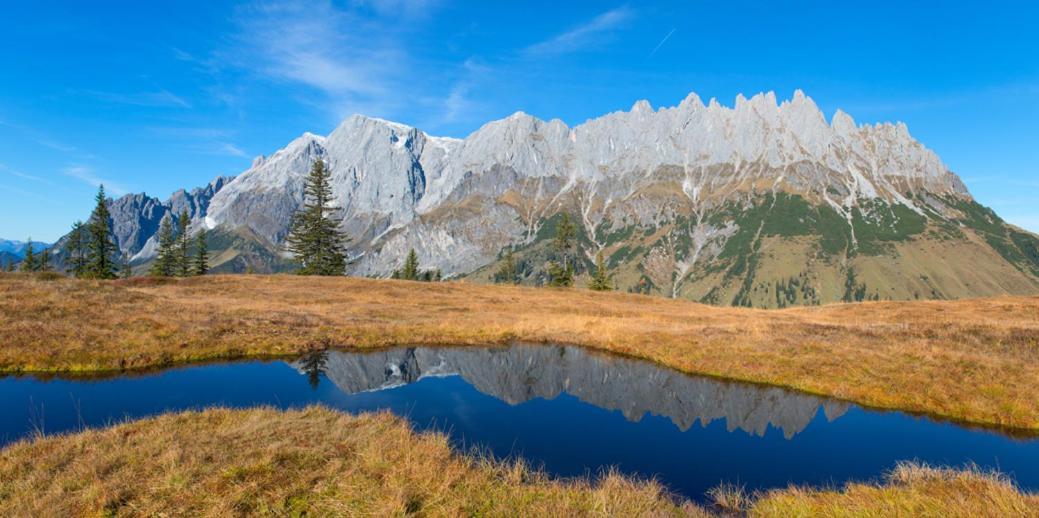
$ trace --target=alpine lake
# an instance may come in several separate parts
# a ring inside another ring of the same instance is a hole
[[[798,485],[839,487],[843,482],[876,480],[903,460],[946,466],[999,469],[1026,490],[1039,490],[1039,436],[973,427],[895,411],[881,411],[779,388],[688,375],[647,362],[594,352],[579,347],[518,344],[506,347],[405,347],[364,352],[326,351],[289,361],[250,361],[190,366],[146,373],[97,378],[14,376],[0,377],[0,446],[37,434],[65,433],[173,411],[219,406],[297,408],[317,403],[351,413],[386,410],[407,418],[417,430],[434,430],[447,434],[459,451],[522,459],[556,477],[597,476],[611,468],[632,476],[657,479],[675,493],[702,502],[708,490],[722,483],[738,484],[750,491]]]

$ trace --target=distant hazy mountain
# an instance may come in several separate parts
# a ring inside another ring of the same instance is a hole
[[[303,179],[312,161],[327,161],[350,242],[353,275],[387,276],[401,264],[409,248],[415,248],[424,267],[440,268],[445,275],[490,281],[504,250],[513,249],[526,283],[543,284],[556,222],[565,211],[578,223],[583,273],[600,250],[610,262],[617,288],[718,303],[767,307],[869,299],[944,298],[1039,291],[1039,238],[1007,223],[974,201],[963,184],[934,153],[912,138],[904,124],[858,125],[840,110],[828,121],[811,99],[798,91],[791,100],[778,103],[773,93],[738,98],[733,109],[690,95],[676,107],[655,110],[645,101],[571,128],[559,120],[543,121],[521,112],[485,125],[464,139],[434,137],[408,126],[356,114],[325,137],[306,133],[269,157],[261,157],[233,180],[219,179],[198,194],[177,193],[182,200],[194,196],[193,225],[210,228],[218,270],[277,270],[287,266],[282,250],[290,219],[302,200]],[[116,200],[115,228],[120,247],[140,264],[152,258],[158,221],[177,203],[134,195]]]
[[[28,242],[13,240],[0,239],[0,253],[6,253],[16,257],[20,260],[23,256],[28,245]],[[46,248],[50,247],[50,244],[42,242],[32,241],[33,248],[36,253]]]
[[[0,251],[0,269],[6,270],[9,264],[17,264],[21,262],[22,258],[10,252],[4,251]]]

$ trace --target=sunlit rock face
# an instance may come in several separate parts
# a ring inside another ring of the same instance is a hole
[[[973,200],[962,182],[935,154],[913,138],[904,124],[859,125],[841,110],[828,119],[810,98],[799,91],[782,102],[772,92],[737,98],[731,108],[690,94],[675,107],[654,108],[644,101],[572,127],[559,120],[545,121],[521,112],[486,124],[462,139],[432,136],[412,126],[361,115],[350,116],[327,136],[305,133],[271,155],[257,157],[250,167],[233,178],[219,178],[205,188],[178,192],[165,202],[137,193],[113,202],[113,228],[118,246],[143,269],[156,255],[160,219],[187,209],[194,229],[209,229],[214,272],[277,272],[295,268],[285,244],[291,220],[302,205],[305,178],[316,159],[326,162],[342,231],[348,238],[346,275],[389,277],[414,249],[423,270],[439,270],[443,277],[491,282],[506,251],[514,253],[523,285],[545,285],[556,254],[550,243],[563,213],[573,220],[577,237],[572,260],[579,279],[589,273],[601,252],[619,290],[690,299],[712,304],[769,307],[887,299],[951,298],[1033,293],[1039,289],[1039,238],[1010,226]]]
[[[601,225],[618,226],[624,221],[653,224],[676,210],[688,215],[755,191],[772,190],[797,193],[814,202],[835,207],[847,215],[860,201],[877,199],[917,207],[909,195],[914,192],[968,196],[965,186],[934,154],[912,138],[903,124],[859,125],[839,110],[829,123],[813,101],[798,90],[791,100],[779,102],[773,93],[737,98],[734,107],[725,107],[713,100],[706,105],[693,93],[676,107],[656,109],[640,100],[629,111],[612,113],[571,128],[559,120],[544,121],[520,112],[485,125],[464,139],[435,137],[410,126],[360,115],[350,117],[325,138],[308,132],[268,158],[260,158],[213,198],[209,221],[216,225],[243,226],[276,244],[284,239],[290,218],[302,199],[302,182],[311,162],[319,157],[329,162],[337,204],[344,209],[344,228],[353,238],[354,274],[387,275],[409,248],[415,248],[425,264],[442,269],[445,274],[465,274],[491,261],[505,247],[529,243],[544,220],[562,209],[579,214],[587,232]],[[675,185],[688,207],[662,207],[659,191]]]
[[[553,399],[565,393],[603,409],[620,411],[628,420],[637,422],[646,414],[668,417],[680,430],[687,430],[698,421],[704,426],[718,419],[724,420],[727,428],[761,436],[770,426],[780,429],[788,439],[807,427],[822,406],[827,419],[834,420],[848,410],[845,404],[780,389],[690,376],[646,362],[593,353],[576,347],[534,346],[518,345],[504,348],[399,348],[363,353],[329,352],[317,365],[338,388],[347,394],[388,389],[435,376],[460,376],[479,391],[513,405],[538,398]],[[296,362],[297,369],[308,370],[304,362]]]

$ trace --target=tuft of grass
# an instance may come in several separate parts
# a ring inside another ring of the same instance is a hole
[[[107,428],[16,443],[0,451],[0,516],[171,515],[399,516],[413,514],[429,516],[495,515],[553,516],[707,516],[703,510],[687,502],[677,502],[656,482],[631,480],[611,472],[595,483],[583,479],[556,481],[524,465],[460,455],[452,451],[445,435],[414,432],[405,421],[386,413],[349,416],[320,406],[285,412],[265,408],[245,410],[213,409],[164,415]]]
[[[729,483],[725,483],[709,490],[707,496],[715,507],[726,514],[741,516],[750,508],[752,500],[743,486]]]
[[[901,463],[879,484],[850,483],[840,490],[822,490],[806,488],[791,488],[769,492],[761,496],[753,505],[748,514],[761,517],[856,516],[1001,517],[1039,517],[1039,495],[1021,492],[1011,481],[1001,474],[983,471],[973,467],[960,470],[913,463]]]
[[[974,423],[1036,431],[1039,426],[1039,297],[1003,297],[949,301],[881,302],[776,310],[713,307],[691,302],[630,294],[493,285],[289,276],[208,276],[184,279],[111,281],[59,280],[44,282],[22,275],[2,275],[0,287],[0,373],[78,373],[140,369],[216,359],[285,357],[327,347],[369,348],[414,344],[439,345],[494,345],[513,341],[574,344],[653,361],[686,372],[778,385],[875,407],[905,410]]]

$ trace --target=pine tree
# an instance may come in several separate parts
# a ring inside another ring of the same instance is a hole
[[[419,280],[419,264],[416,251],[412,248],[410,249],[400,273],[400,278],[406,280]]]
[[[33,249],[31,237],[27,239],[27,243],[23,258],[19,269],[24,272],[30,272],[37,271],[38,268],[36,255]]]
[[[50,248],[44,248],[41,252],[39,259],[37,263],[37,271],[43,271],[45,272],[54,270],[51,264],[50,255]]]
[[[72,227],[66,247],[68,254],[68,258],[67,263],[68,271],[76,277],[83,277],[86,271],[87,263],[86,259],[87,245],[87,229],[81,221],[76,221]]]
[[[176,272],[175,241],[170,217],[164,217],[161,222],[158,236],[159,244],[158,255],[149,272],[150,275],[166,277],[171,276]]]
[[[518,284],[518,275],[516,263],[514,258],[513,251],[509,250],[506,254],[503,261],[496,274],[495,281],[499,283],[514,284]]]
[[[294,215],[287,241],[287,247],[301,267],[297,272],[302,275],[343,275],[345,271],[346,261],[343,249],[347,238],[338,230],[341,220],[337,215],[340,208],[331,205],[332,199],[332,191],[330,183],[331,174],[322,160],[316,160],[304,185],[304,207]]]
[[[122,263],[120,269],[120,274],[123,279],[128,279],[132,277],[132,267],[130,261],[129,255],[123,253],[122,258]]]
[[[15,264],[14,260],[10,259],[7,262],[6,267],[6,271],[9,272],[14,272],[15,270]]]
[[[208,250],[206,241],[207,235],[206,229],[203,227],[198,232],[195,239],[195,251],[193,271],[193,275],[205,275],[208,271],[209,267],[208,262]]]
[[[550,285],[557,287],[569,287],[573,285],[574,268],[571,263],[570,258],[575,241],[576,231],[568,213],[564,212],[556,229],[556,234],[553,245],[559,257],[558,261],[552,263],[549,267]]]
[[[177,227],[176,248],[176,273],[178,276],[185,277],[189,276],[191,272],[190,247],[190,242],[188,233],[188,229],[190,221],[186,210],[183,210],[179,215]]]
[[[599,291],[608,291],[613,289],[611,279],[612,276],[608,273],[603,256],[601,251],[597,253],[596,259],[595,272],[588,285],[588,289]]]
[[[96,205],[88,223],[89,229],[89,244],[86,271],[86,276],[98,279],[110,279],[115,278],[115,266],[113,258],[117,248],[112,240],[110,225],[110,213],[102,184],[99,189],[95,199]]]

